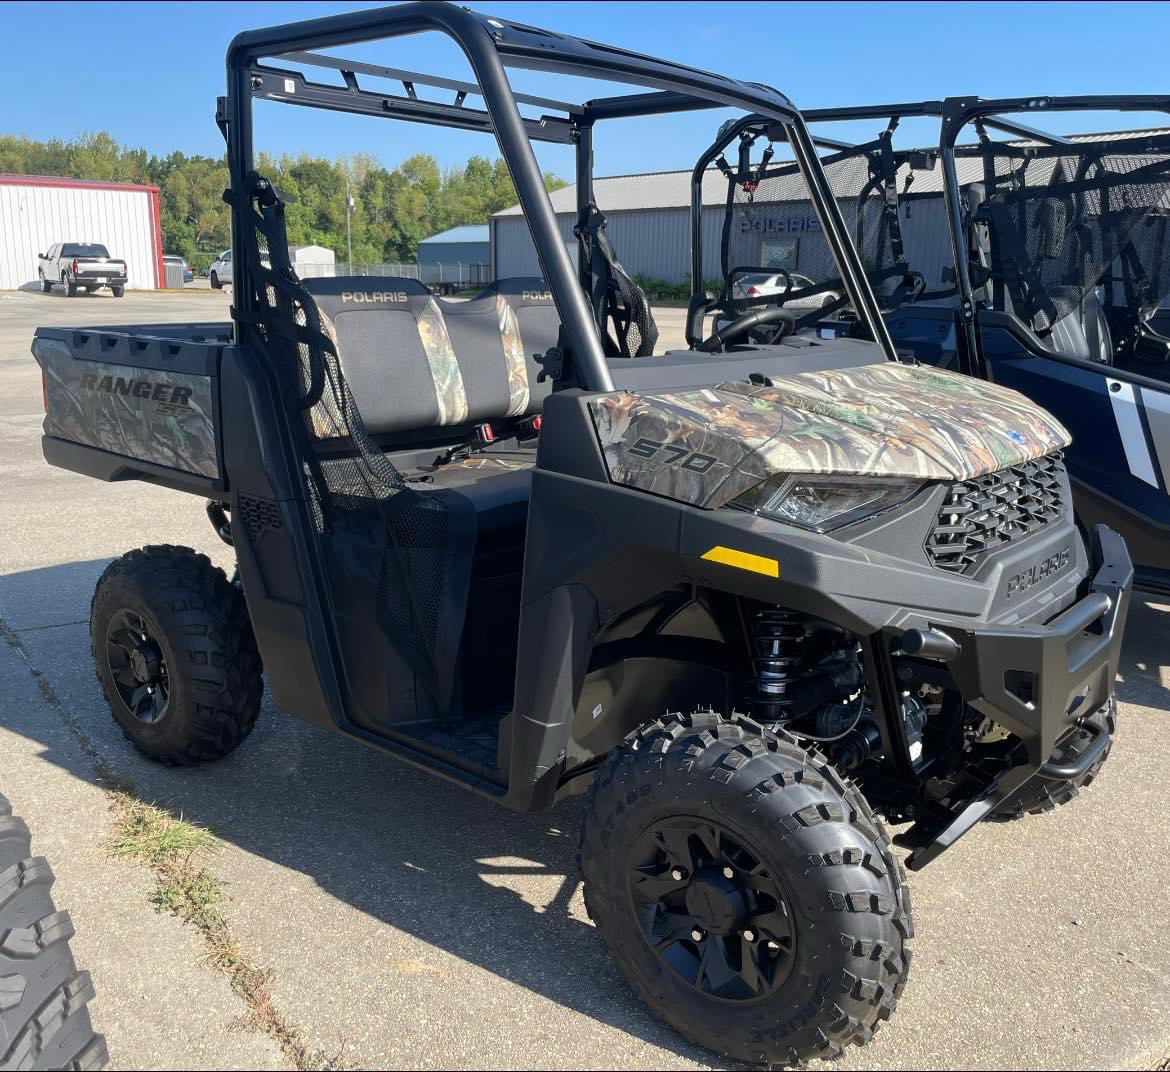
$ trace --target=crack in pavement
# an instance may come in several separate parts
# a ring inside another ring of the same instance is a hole
[[[275,973],[270,969],[256,969],[238,949],[227,922],[218,913],[214,927],[206,926],[197,913],[172,913],[186,926],[194,929],[208,949],[210,961],[226,974],[234,992],[247,1008],[232,1026],[248,1025],[274,1042],[291,1067],[298,1070],[341,1068],[340,1055],[327,1055],[322,1050],[310,1051],[300,1040],[300,1030],[285,1019],[271,1003],[270,985]],[[132,781],[114,771],[74,715],[57,694],[45,674],[32,661],[18,631],[0,617],[0,637],[21,659],[33,679],[42,698],[55,712],[81,751],[92,764],[97,784],[107,797],[117,827],[117,817],[125,812],[127,797],[161,813],[161,809],[142,801]],[[161,866],[138,858],[137,863],[159,875]],[[218,887],[222,882],[206,867],[198,870],[208,875]],[[229,947],[235,952],[225,965],[223,950]],[[227,970],[238,965],[241,971]]]

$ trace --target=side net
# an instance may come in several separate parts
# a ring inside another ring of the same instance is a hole
[[[282,383],[282,395],[295,412],[294,426],[299,436],[303,484],[323,558],[338,583],[376,594],[375,617],[386,636],[442,708],[449,702],[454,659],[462,624],[476,520],[439,497],[413,488],[369,436],[342,372],[335,330],[298,278],[289,261],[282,199],[266,180],[253,174],[246,179],[246,212],[252,228],[242,239],[252,243],[254,313],[242,319],[253,326]]]

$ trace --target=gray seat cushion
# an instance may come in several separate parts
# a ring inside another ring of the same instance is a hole
[[[534,356],[556,344],[559,322],[551,296],[540,279],[505,280],[489,287],[469,301],[445,301],[432,296],[419,280],[396,277],[323,277],[303,281],[335,336],[342,370],[369,434],[376,436],[497,421],[537,413],[552,384],[538,382],[539,365]]]

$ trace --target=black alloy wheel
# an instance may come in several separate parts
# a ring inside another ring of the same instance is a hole
[[[106,630],[105,654],[109,671],[121,700],[137,720],[149,724],[157,723],[167,715],[170,692],[169,678],[161,646],[155,637],[155,631],[140,613],[123,608],[110,617]]]
[[[653,822],[633,844],[630,855],[629,890],[632,906],[645,937],[657,957],[703,995],[730,1001],[750,1001],[767,997],[788,978],[793,962],[795,936],[787,900],[767,865],[741,839],[717,822],[693,817],[674,817]]]

